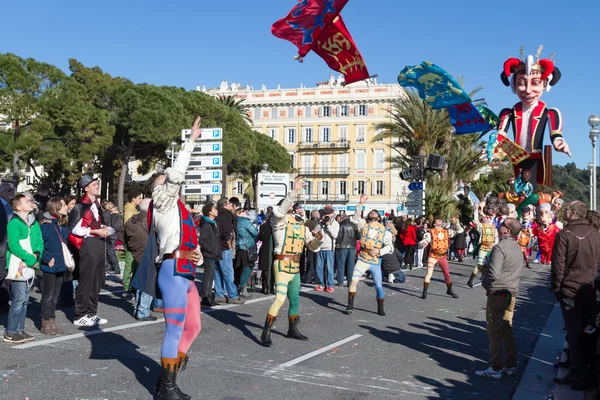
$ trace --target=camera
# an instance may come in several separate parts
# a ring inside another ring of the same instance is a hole
[[[321,221],[324,224],[328,224],[330,222],[331,218],[328,216],[324,216]]]

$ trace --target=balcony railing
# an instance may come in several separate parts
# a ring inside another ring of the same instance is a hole
[[[299,150],[341,150],[345,150],[350,148],[350,141],[342,140],[343,141],[331,142],[301,142],[297,145]]]
[[[299,197],[299,201],[316,202],[348,202],[350,196],[346,194],[301,194],[297,197]]]
[[[299,175],[305,176],[326,175],[350,175],[350,168],[346,167],[347,168],[328,168],[325,167],[321,168],[299,168]]]

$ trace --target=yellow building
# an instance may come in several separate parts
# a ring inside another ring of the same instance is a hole
[[[267,89],[263,86],[260,90],[235,84],[228,85],[225,80],[218,89],[200,89],[211,95],[234,95],[245,100],[244,105],[249,109],[255,130],[276,140],[288,150],[296,173],[307,179],[308,185],[299,199],[307,210],[322,208],[326,204],[331,204],[338,211],[347,210],[352,212],[362,193],[369,196],[369,207],[388,212],[393,209],[396,214],[406,198],[406,182],[400,180],[398,169],[390,169],[390,164],[386,161],[392,154],[389,144],[391,139],[373,142],[376,124],[390,120],[391,103],[404,92],[398,84],[381,84],[374,81],[355,83],[345,87],[331,75],[329,80],[311,88],[305,87],[286,89]],[[226,196],[241,195],[246,191],[246,183],[231,176],[227,184]]]

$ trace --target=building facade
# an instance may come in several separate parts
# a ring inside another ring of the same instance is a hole
[[[369,206],[382,211],[402,211],[402,205],[406,198],[406,182],[400,180],[398,169],[392,169],[388,159],[392,155],[391,138],[374,142],[377,124],[389,121],[392,101],[403,94],[403,89],[397,84],[380,84],[373,80],[344,86],[331,75],[330,80],[311,87],[266,89],[265,85],[259,90],[223,81],[218,89],[198,89],[212,95],[234,95],[244,100],[253,124],[253,129],[274,139],[288,150],[294,170],[292,177],[300,175],[306,178],[307,186],[299,199],[307,210],[318,209],[329,203],[337,210],[353,212],[361,194],[369,195]],[[226,194],[240,196],[246,191],[248,183],[234,177],[228,178]]]

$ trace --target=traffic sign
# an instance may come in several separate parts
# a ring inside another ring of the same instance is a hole
[[[222,152],[222,142],[197,142],[192,153],[192,156],[214,153],[221,154]]]
[[[420,190],[424,190],[424,185],[422,181],[418,181],[420,182],[411,182],[408,186],[409,190],[414,191]]]
[[[409,201],[405,202],[405,207],[411,208],[424,207],[425,203],[424,204],[424,200],[412,200],[414,201]]]
[[[185,178],[186,182],[192,182],[197,181],[195,182],[210,181],[221,181],[222,177],[222,170],[192,170],[185,173]]]
[[[197,140],[221,140],[223,136],[223,132],[222,128],[202,128],[201,133]],[[181,132],[181,140],[184,141],[189,137],[191,133],[191,129],[183,129]]]
[[[258,209],[265,209],[269,206],[276,206],[287,194],[289,190],[290,176],[289,174],[281,173],[259,173],[258,176],[257,187],[255,192],[257,197]]]
[[[408,195],[408,199],[413,200],[424,200],[425,198],[425,191],[421,190],[417,190],[419,191],[411,191]]]
[[[222,193],[222,187],[220,183],[207,183],[205,184],[199,184],[183,185],[182,187],[184,195],[217,195]]]
[[[196,168],[203,168],[222,167],[222,156],[192,156],[190,160],[189,167],[190,171]]]

